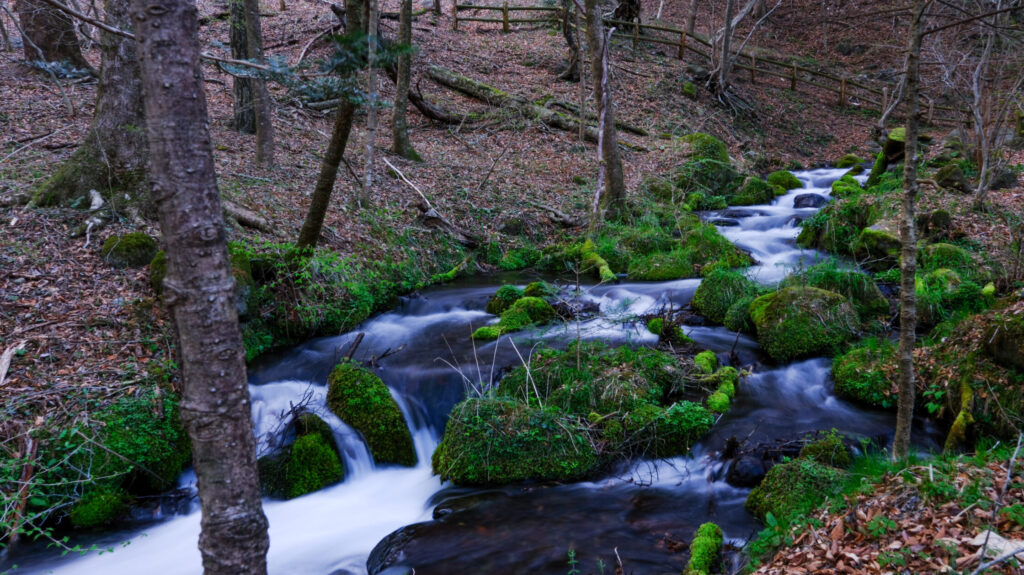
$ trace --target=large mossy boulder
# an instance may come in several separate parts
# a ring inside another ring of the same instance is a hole
[[[656,251],[635,257],[629,261],[628,276],[632,280],[651,281],[661,281],[699,277],[704,268],[717,264],[732,268],[746,267],[753,263],[752,258],[727,240],[713,225],[700,222],[692,222],[676,245],[669,251]]]
[[[499,322],[495,325],[480,327],[474,333],[472,338],[483,341],[497,339],[501,335],[526,328],[532,325],[544,323],[554,318],[556,312],[552,306],[540,297],[526,296],[518,299],[508,308],[501,312]]]
[[[687,161],[677,169],[673,177],[674,186],[686,193],[700,192],[710,196],[720,195],[725,196],[730,195],[738,175],[733,167],[725,144],[712,136],[702,133],[693,133],[681,137],[680,141],[687,146],[686,153]]]
[[[491,314],[499,315],[513,305],[516,301],[525,295],[523,290],[513,285],[502,285],[488,301],[486,305],[486,311]]]
[[[802,286],[810,286],[838,293],[849,299],[861,318],[865,320],[889,313],[889,303],[871,277],[856,270],[842,269],[834,261],[827,261],[794,273],[781,282],[781,287]]]
[[[509,399],[470,398],[456,405],[450,414],[444,437],[432,457],[434,471],[445,481],[449,480],[459,485],[499,485],[529,480],[548,481],[570,481],[585,477],[594,471],[598,463],[598,454],[586,431],[586,426],[577,417],[553,408],[534,407]]]
[[[724,536],[720,527],[713,523],[704,523],[697,530],[689,548],[690,557],[683,575],[708,575],[716,571],[719,561],[719,556],[724,540]]]
[[[941,187],[948,190],[963,194],[970,194],[970,184],[968,180],[960,166],[954,163],[949,163],[939,168],[936,173],[934,179],[937,184]]]
[[[792,172],[785,170],[780,170],[771,173],[766,177],[768,184],[778,188],[787,191],[794,189],[799,189],[803,188],[803,184],[801,180],[795,176]]]
[[[788,287],[755,299],[750,305],[751,322],[755,325],[760,346],[775,360],[783,361],[823,354],[833,354],[856,334],[859,324],[856,312],[845,297],[834,292],[812,287]]]
[[[867,339],[837,358],[833,360],[833,371],[834,389],[837,396],[875,408],[890,409],[896,406],[895,392],[897,383],[894,369],[896,362],[896,346],[886,340]]]
[[[902,127],[896,127],[888,135],[878,155],[870,173],[866,184],[869,188],[877,184],[880,180],[883,173],[887,170],[889,165],[896,163],[903,159],[905,152],[906,129]]]
[[[344,478],[345,472],[333,435],[325,422],[311,413],[302,413],[292,424],[296,437],[293,443],[272,454],[261,457],[258,461],[260,481],[263,492],[268,496],[289,499],[301,496],[340,482]]]
[[[774,187],[767,182],[755,176],[748,176],[738,190],[732,196],[727,198],[728,205],[746,206],[750,205],[769,204],[776,195]]]
[[[837,468],[808,459],[800,458],[776,465],[770,469],[761,484],[751,491],[745,503],[746,510],[764,521],[769,513],[778,521],[785,521],[793,517],[810,511],[822,501],[826,496],[838,493],[842,486],[847,474]]]
[[[922,270],[935,270],[943,268],[951,269],[959,272],[963,271],[973,274],[974,270],[971,253],[958,246],[947,243],[936,243],[925,246],[920,250],[919,254]]]
[[[410,431],[401,410],[380,378],[370,371],[349,362],[343,362],[334,368],[328,379],[327,405],[332,412],[362,435],[375,462],[379,464],[395,464],[411,467],[416,464],[417,459]]]
[[[898,232],[892,222],[880,222],[861,231],[853,247],[854,254],[863,267],[874,272],[882,272],[893,268],[898,265],[901,244]]]
[[[133,232],[128,234],[112,236],[105,241],[101,249],[101,254],[106,261],[117,268],[139,268],[145,266],[151,262],[158,251],[157,242],[147,234],[140,232]]]
[[[836,168],[851,168],[861,164],[865,161],[855,154],[849,153],[841,157],[836,163]]]
[[[845,197],[843,201],[831,202],[812,216],[801,223],[801,230],[795,242],[801,247],[818,249],[835,254],[852,255],[862,229],[875,223],[878,217],[878,211],[871,199],[858,192],[853,192],[851,196]]]
[[[830,195],[836,199],[843,199],[855,196],[863,192],[863,189],[858,181],[852,175],[847,174],[832,183]]]
[[[985,343],[984,349],[997,363],[1005,367],[1015,369],[1024,374],[1024,314],[1002,311],[994,314],[991,322],[985,331],[983,339]]]
[[[756,293],[756,284],[741,273],[722,268],[716,268],[706,277],[702,281],[698,287],[691,302],[691,306],[709,321],[718,324],[723,323],[730,308],[738,301]]]

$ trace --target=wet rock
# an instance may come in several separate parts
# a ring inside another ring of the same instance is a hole
[[[757,211],[748,209],[732,208],[721,211],[719,216],[726,218],[745,218],[760,215]]]
[[[936,183],[941,187],[945,189],[965,194],[970,192],[970,188],[969,183],[962,169],[957,164],[947,164],[939,169],[935,176]]]
[[[735,219],[725,218],[714,218],[707,222],[717,226],[726,227],[736,227],[740,225],[739,221]]]
[[[726,481],[731,485],[737,487],[753,487],[759,484],[762,480],[767,472],[767,468],[762,458],[754,455],[742,455],[732,463],[726,476]]]
[[[990,190],[1010,189],[1016,186],[1018,181],[1016,172],[1004,166],[1000,166],[993,171],[989,185]]]
[[[804,193],[806,194],[801,194],[795,197],[794,202],[794,208],[818,208],[828,203],[829,199],[819,194],[811,193]]]

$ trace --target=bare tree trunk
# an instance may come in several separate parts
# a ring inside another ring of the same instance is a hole
[[[605,48],[604,29],[597,0],[586,0],[585,7],[588,21],[587,30],[589,48],[591,55],[591,67],[595,99],[600,121],[600,150],[602,167],[606,176],[603,189],[598,191],[601,195],[600,203],[604,210],[606,219],[614,219],[618,217],[625,199],[623,169],[618,147],[618,141],[614,115],[614,108],[608,71],[606,67],[607,58]]]
[[[349,138],[357,105],[343,95],[339,99],[338,109],[328,148],[321,164],[320,173],[311,198],[310,206],[295,245],[298,251],[312,251],[318,243],[338,172]],[[346,29],[349,33],[360,30],[364,30],[360,0],[346,0]]]
[[[423,161],[412,146],[409,136],[407,121],[407,112],[409,96],[411,69],[411,55],[408,51],[398,56],[397,67],[396,90],[392,120],[392,151],[405,158],[416,161]],[[401,0],[399,19],[399,34],[398,43],[407,49],[411,48],[412,40],[412,0]]]
[[[30,61],[61,62],[67,61],[73,66],[94,72],[90,64],[85,60],[70,16],[55,7],[40,0],[15,0],[15,7],[19,17],[22,31],[28,38],[23,47],[26,60]]]
[[[435,15],[442,15],[441,1],[442,0],[433,0],[433,11]]]
[[[919,120],[919,97],[921,41],[923,28],[924,11],[927,0],[915,0],[906,64],[906,94],[908,106],[905,147],[904,179],[900,219],[901,257],[900,329],[898,355],[899,373],[897,417],[892,456],[895,461],[904,458],[909,454],[915,394],[915,383],[913,359],[917,319],[915,284],[917,247],[915,223],[915,202],[918,191],[917,172],[917,159]]]
[[[640,22],[641,12],[641,5],[640,0],[620,0],[613,13],[613,19],[629,22],[635,21]]]
[[[695,26],[696,16],[698,8],[698,4],[699,0],[691,0],[689,11],[687,16],[686,31],[688,35],[693,35],[695,31]]]
[[[377,128],[377,114],[378,96],[376,66],[375,68],[379,34],[377,0],[367,0],[366,7],[368,31],[367,38],[368,47],[367,58],[367,88],[368,100],[367,129],[365,149],[365,162],[364,183],[357,195],[357,202],[361,208],[368,206],[373,185],[373,179],[375,143]]]
[[[155,217],[151,200],[145,188],[145,174],[148,151],[136,42],[102,30],[100,38],[102,62],[97,92],[96,108],[89,130],[80,146],[34,194],[33,203],[37,205],[52,205],[65,204],[87,197],[93,188],[116,205],[123,194],[112,194],[115,190],[129,195],[133,204],[143,215]],[[105,21],[116,28],[131,29],[128,0],[104,0]]]
[[[149,146],[151,191],[158,208],[168,264],[163,297],[175,324],[181,360],[183,385],[180,418],[193,444],[193,463],[197,476],[202,515],[199,545],[205,574],[266,574],[267,520],[262,511],[243,349],[234,299],[234,280],[230,270],[209,132],[206,99],[199,57],[197,9],[189,0],[163,0],[156,4],[143,0],[134,0],[132,10],[139,52]]]
[[[984,79],[988,74],[996,35],[993,27],[988,30],[984,50],[978,62],[972,77],[972,91],[973,101],[971,108],[973,119],[973,130],[979,171],[978,182],[973,203],[976,210],[983,210],[989,181],[990,163],[990,151],[987,130],[999,130],[1001,126],[992,126],[990,114],[985,113],[990,110],[990,101],[991,95],[986,93],[986,83]]]
[[[253,78],[246,76],[236,75],[232,77],[234,99],[233,104],[233,116],[232,127],[237,131],[248,134],[256,134],[256,115],[253,100]],[[232,59],[245,60],[251,58],[248,49],[245,0],[229,0],[229,36]]]
[[[720,60],[718,64],[717,75],[718,90],[724,92],[728,85],[729,68],[731,63],[730,53],[729,53],[731,37],[734,29],[732,21],[735,4],[735,0],[727,0],[726,7],[725,24],[724,33],[721,39],[720,52]]]
[[[578,12],[573,9],[573,4],[571,0],[563,0],[562,4],[563,10],[562,30],[563,36],[569,48],[570,55],[568,64],[565,70],[559,75],[559,79],[575,82],[580,80],[579,69],[580,53],[577,39],[572,20]]]
[[[256,134],[256,160],[259,165],[269,166],[274,164],[274,135],[272,119],[272,105],[265,79],[258,77],[243,77],[235,76],[233,80],[234,86],[234,128],[244,133]],[[242,60],[251,59],[262,63],[263,57],[261,21],[259,14],[259,0],[230,0],[230,43],[233,58]]]

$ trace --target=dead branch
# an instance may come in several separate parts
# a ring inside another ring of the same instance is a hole
[[[242,225],[266,233],[273,235],[277,235],[275,228],[264,218],[251,210],[224,198],[222,201],[222,207],[224,214],[235,219]]]
[[[529,200],[526,202],[530,205],[547,212],[552,216],[552,220],[566,227],[579,227],[581,224],[578,220],[567,215],[556,208],[533,201]]]

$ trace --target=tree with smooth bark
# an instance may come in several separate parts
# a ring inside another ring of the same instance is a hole
[[[150,158],[150,189],[158,210],[167,264],[163,298],[174,323],[182,373],[181,421],[190,438],[202,512],[199,546],[205,574],[266,574],[267,521],[262,509],[243,346],[239,326],[219,193],[217,187],[199,49],[197,9],[189,0],[133,0],[131,10],[138,46]]]
[[[274,164],[274,131],[272,119],[272,104],[265,80],[259,74],[245,75],[235,74],[233,78],[234,101],[233,106],[233,128],[241,132],[256,135],[256,160],[259,165],[270,166]],[[233,58],[240,60],[254,60],[259,63],[263,63],[262,31],[258,0],[229,0],[229,12],[230,44]]]
[[[900,313],[900,330],[898,352],[899,380],[898,385],[898,408],[892,455],[894,460],[905,458],[909,454],[915,395],[915,379],[913,359],[917,320],[916,295],[915,283],[917,266],[917,247],[915,221],[915,203],[918,190],[917,161],[919,123],[919,98],[921,46],[926,0],[915,0],[909,37],[905,68],[905,89],[907,101],[907,115],[903,180],[899,229],[901,244],[900,270],[901,274]]]
[[[398,42],[403,51],[398,57],[397,64],[396,92],[392,117],[392,151],[404,158],[416,161],[423,161],[413,147],[409,135],[407,119],[407,112],[411,79],[411,71],[412,55],[411,51],[412,39],[412,0],[402,0],[400,8]]]
[[[596,193],[599,199],[595,208],[595,212],[598,207],[603,211],[605,219],[613,220],[618,218],[625,202],[625,190],[623,168],[619,149],[612,94],[608,66],[606,44],[608,40],[605,35],[604,28],[597,0],[585,0],[584,10],[588,22],[586,27],[588,44],[591,56],[591,69],[594,97],[598,111],[600,136],[599,149],[603,179],[603,189],[600,184]]]
[[[126,193],[130,199],[130,208],[147,217],[155,215],[145,184],[146,166],[148,155],[139,68],[135,41],[105,30],[100,31],[101,64],[94,116],[84,139],[76,150],[35,193],[32,200],[35,205],[54,205],[82,203],[89,195],[90,190],[95,190],[117,206]],[[127,0],[104,0],[105,21],[113,27],[129,30],[131,25]]]

